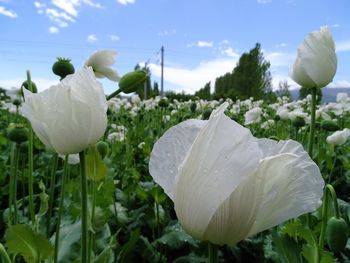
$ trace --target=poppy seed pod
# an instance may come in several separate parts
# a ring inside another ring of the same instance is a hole
[[[336,131],[340,129],[340,127],[336,122],[329,120],[323,120],[321,123],[321,127],[323,130],[330,131]]]
[[[342,218],[330,217],[327,222],[326,233],[326,239],[327,243],[332,251],[336,253],[342,251],[344,251],[346,246],[347,240],[347,235],[348,229],[347,224],[343,218]]]
[[[57,61],[53,64],[52,69],[53,73],[59,76],[60,76],[61,80],[65,78],[66,76],[74,73],[75,71],[74,67],[70,62],[71,60],[67,58],[57,57]]]
[[[28,140],[28,129],[22,125],[20,124],[10,124],[10,125],[7,130],[7,134],[10,141],[18,143],[20,143],[24,142]]]

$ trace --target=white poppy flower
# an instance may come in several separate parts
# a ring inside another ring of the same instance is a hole
[[[176,214],[183,228],[194,237],[200,240],[207,240],[218,245],[227,244],[234,244],[247,237],[274,226],[287,220],[315,210],[319,206],[323,191],[324,182],[317,166],[304,150],[301,144],[291,140],[279,142],[267,139],[258,139],[253,136],[250,131],[223,114],[229,104],[225,103],[212,113],[208,121],[194,120],[187,120],[169,129],[155,144],[152,151],[149,166],[150,173],[155,181],[163,188],[165,192],[174,202]]]
[[[96,81],[94,74],[90,67],[83,69],[75,74],[69,75],[57,85],[50,88],[39,93],[32,93],[24,88],[24,93],[25,101],[21,109],[23,115],[30,121],[34,131],[41,141],[49,148],[63,155],[78,153],[90,145],[95,143],[102,137],[107,125],[107,102],[101,84]]]
[[[347,141],[350,137],[350,130],[347,128],[346,128],[341,131],[337,131],[335,132],[331,135],[326,138],[327,143],[335,146],[337,145],[341,145],[347,142]]]
[[[247,125],[259,122],[261,121],[262,109],[258,107],[256,107],[246,112],[244,116],[245,117],[245,121],[244,125]]]
[[[111,67],[115,62],[115,58],[117,54],[118,53],[112,50],[99,50],[92,54],[87,60],[84,64],[85,67],[92,67],[97,78],[102,78],[106,77],[111,80],[114,81],[119,81],[120,78],[117,72],[113,69]]]
[[[316,87],[321,88],[326,86],[332,81],[337,69],[337,59],[335,51],[335,45],[330,30],[326,27],[321,27],[320,31],[314,31],[307,36],[299,47],[297,57],[293,66],[290,70],[290,75],[293,80],[303,87],[308,88]]]

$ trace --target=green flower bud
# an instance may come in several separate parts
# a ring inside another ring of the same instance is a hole
[[[198,105],[194,102],[190,105],[190,109],[192,113],[195,113],[197,106]]]
[[[26,141],[21,143],[20,144],[20,152],[24,154],[27,153],[28,153],[28,145],[29,145],[28,141]]]
[[[167,108],[169,105],[168,101],[165,99],[161,99],[158,104],[159,106],[159,107],[163,108]]]
[[[108,143],[103,141],[98,141],[100,142],[96,143],[96,147],[98,151],[102,158],[102,159],[107,155],[109,151],[109,147]]]
[[[31,85],[32,91],[33,93],[37,93],[37,88],[36,84],[32,81],[31,80]],[[29,90],[28,82],[27,80],[22,83],[22,87],[27,88],[25,89]],[[23,98],[23,91],[21,91],[21,94]]]
[[[147,77],[148,77],[145,71],[141,70],[137,70],[137,71],[126,73],[128,74],[123,75],[119,82],[119,87],[121,91],[127,94],[130,93],[135,92],[140,86],[142,84],[146,81]]]
[[[304,118],[300,117],[296,117],[296,118],[292,120],[292,125],[297,128],[299,128],[305,126],[305,122]]]
[[[13,105],[18,106],[22,105],[21,104],[21,100],[20,99],[16,99],[13,101]]]
[[[53,64],[52,69],[53,73],[61,77],[61,80],[65,78],[67,75],[72,74],[75,72],[74,66],[70,63],[71,60],[67,58],[65,58],[57,57],[57,61]]]
[[[10,124],[7,130],[7,134],[10,141],[18,143],[24,142],[28,140],[28,129],[26,128],[21,124],[12,124],[14,123]]]
[[[321,128],[327,131],[332,131],[330,132],[335,131],[340,130],[340,129],[339,125],[335,122],[330,120],[323,120],[321,123]]]
[[[275,121],[279,121],[281,119],[279,115],[275,115],[274,119]]]
[[[326,234],[326,239],[327,243],[332,251],[336,253],[342,251],[344,251],[346,246],[347,240],[347,224],[343,218],[340,218],[332,217],[327,221]]]

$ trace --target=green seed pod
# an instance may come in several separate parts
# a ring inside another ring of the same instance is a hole
[[[334,131],[340,130],[340,129],[339,125],[335,122],[330,120],[323,120],[321,123],[321,128],[327,131],[333,132]]]
[[[299,128],[305,126],[305,122],[304,118],[300,117],[296,117],[296,118],[292,120],[292,125],[297,128]]]
[[[107,155],[109,151],[109,147],[108,143],[103,141],[99,141],[96,145],[96,147],[98,151],[102,158],[102,159]]]
[[[31,82],[32,92],[35,93],[37,93],[37,88],[36,84],[32,81]],[[25,89],[29,90],[28,82],[27,80],[22,83],[22,87],[27,88]],[[21,95],[23,96],[23,91],[21,91]]]
[[[158,104],[159,106],[159,107],[163,108],[167,108],[169,105],[168,101],[165,99],[161,99]]]
[[[28,129],[23,126],[24,125],[18,124],[10,124],[10,125],[7,130],[7,134],[10,141],[18,143],[20,143],[24,142],[28,140]]]
[[[275,121],[279,121],[281,119],[279,115],[275,115],[274,119]]]
[[[347,241],[347,225],[344,219],[342,218],[331,217],[327,222],[326,233],[326,239],[327,243],[332,251],[336,253],[342,251],[344,251]]]
[[[207,109],[203,111],[202,115],[202,119],[204,120],[208,120],[211,114],[212,110],[213,109]]]
[[[61,80],[65,78],[67,75],[72,74],[75,72],[74,66],[70,63],[71,60],[67,58],[65,58],[57,57],[57,61],[53,64],[52,69],[53,73],[59,76],[60,76]]]
[[[197,106],[198,105],[194,102],[190,105],[190,109],[192,113],[195,113]]]
[[[134,92],[145,82],[148,77],[146,72],[142,70],[137,70],[137,71],[126,73],[128,74],[123,75],[118,84],[121,91],[127,94],[130,93]]]
[[[13,100],[13,105],[18,106],[22,105],[21,104],[21,100],[20,99],[17,99]]]

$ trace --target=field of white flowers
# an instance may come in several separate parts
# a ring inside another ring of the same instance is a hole
[[[110,67],[114,62],[115,51],[98,51],[90,56],[81,70],[76,71],[68,59],[59,58],[52,71],[60,77],[60,83],[38,94],[29,72],[21,89],[3,90],[0,97],[0,262],[61,262],[106,263],[115,262],[349,262],[348,228],[350,217],[349,180],[350,98],[344,93],[338,94],[336,102],[316,106],[316,89],[328,85],[337,70],[334,44],[327,27],[307,36],[298,51],[298,56],[292,70],[292,78],[302,86],[311,89],[312,94],[300,101],[291,101],[286,97],[278,98],[276,102],[249,99],[208,101],[198,99],[186,101],[158,97],[142,101],[137,95],[122,98],[117,95],[122,92],[130,94],[144,82],[147,73],[140,71],[131,72],[121,77]],[[106,97],[97,77],[106,77],[119,83],[119,90]]]

